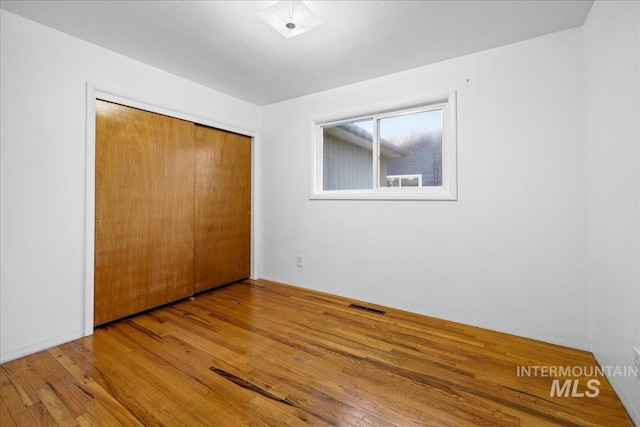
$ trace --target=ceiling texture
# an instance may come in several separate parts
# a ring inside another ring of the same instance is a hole
[[[270,1],[0,1],[1,8],[89,42],[251,103],[260,106],[397,72],[583,25],[594,1],[565,0],[441,1],[311,1],[304,2],[325,24],[291,39],[284,38],[254,14],[276,2]]]

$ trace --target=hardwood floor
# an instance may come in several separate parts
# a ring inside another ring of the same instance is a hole
[[[158,426],[330,425],[351,426],[468,426],[475,425],[504,426],[520,425],[633,426],[616,395],[604,377],[579,377],[579,392],[595,392],[585,386],[588,379],[599,379],[598,397],[550,397],[553,377],[518,375],[518,366],[588,367],[597,365],[590,353],[368,304],[363,305],[388,311],[382,315],[350,308],[346,299],[265,281],[247,280],[99,328],[91,336],[0,365],[0,422],[1,426],[26,425],[102,426],[133,425]]]

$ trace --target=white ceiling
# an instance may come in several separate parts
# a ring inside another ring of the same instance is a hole
[[[1,8],[103,47],[257,105],[263,105],[356,82],[583,25],[594,0],[505,1],[305,1],[306,5],[326,22],[318,28],[287,40],[256,17],[254,13],[275,3],[271,1],[1,1]]]

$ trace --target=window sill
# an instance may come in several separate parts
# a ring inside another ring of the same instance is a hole
[[[411,200],[434,201],[457,201],[457,195],[449,190],[438,188],[421,190],[407,189],[402,190],[398,189],[388,190],[384,189],[368,190],[339,190],[315,192],[310,195],[310,200]]]

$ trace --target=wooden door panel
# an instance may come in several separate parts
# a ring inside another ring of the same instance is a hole
[[[96,204],[94,325],[97,325],[192,295],[193,289],[194,144],[192,123],[103,101],[96,102]]]
[[[194,279],[194,292],[199,292],[249,277],[250,271],[251,189],[251,138],[199,125],[194,125],[195,145],[195,172]]]

